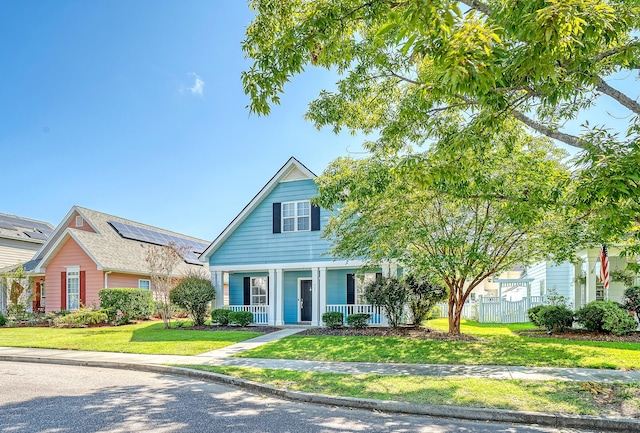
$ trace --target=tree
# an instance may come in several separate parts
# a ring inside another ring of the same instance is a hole
[[[170,328],[171,311],[170,306],[170,292],[176,285],[178,281],[175,275],[176,268],[183,260],[183,249],[171,243],[169,245],[163,246],[152,245],[148,247],[146,258],[150,275],[151,283],[151,288],[154,293],[156,301],[161,304],[161,314],[166,329]]]
[[[172,303],[186,309],[194,321],[194,326],[203,326],[208,315],[208,311],[210,304],[215,298],[216,293],[213,285],[207,277],[201,273],[193,272],[184,277],[170,292],[170,299]]]
[[[570,254],[582,225],[559,213],[569,172],[561,161],[562,154],[545,139],[533,139],[517,129],[497,132],[491,145],[475,149],[440,149],[437,145],[420,155],[375,157],[358,160],[341,158],[333,162],[317,180],[320,195],[313,200],[322,207],[338,209],[327,224],[324,235],[334,243],[331,252],[336,256],[350,258],[364,257],[373,266],[389,259],[395,259],[412,272],[429,277],[448,288],[449,333],[459,334],[462,308],[471,291],[484,279],[512,268],[515,264],[527,264],[545,257],[549,245],[553,245],[557,254]]]
[[[364,293],[366,301],[375,306],[380,307],[384,310],[390,325],[394,328],[398,327],[401,321],[405,306],[409,300],[410,294],[408,287],[403,280],[396,277],[382,277],[367,284],[364,289]]]
[[[486,131],[513,119],[534,133],[543,135],[582,151],[572,201],[581,218],[591,224],[594,240],[628,241],[631,251],[639,251],[640,205],[636,199],[640,194],[640,104],[636,99],[639,86],[618,89],[616,80],[636,74],[640,66],[640,7],[637,0],[444,0],[406,1],[375,0],[287,1],[251,0],[256,17],[247,29],[243,50],[254,63],[242,76],[245,91],[251,98],[250,111],[267,115],[290,79],[312,65],[335,70],[341,77],[335,91],[324,91],[311,103],[306,116],[319,128],[330,125],[336,132],[344,128],[353,132],[378,133],[378,139],[366,145],[373,152],[405,151],[416,145],[435,142],[443,147],[472,147],[485,141]],[[607,122],[589,109],[594,107],[619,108],[624,126],[618,132],[607,129]],[[576,136],[564,126],[584,120],[582,132]]]
[[[5,291],[4,298],[8,300],[7,311],[8,315],[16,320],[22,320],[25,318],[29,303],[33,296],[30,289],[30,284],[29,277],[25,272],[22,264],[18,264],[15,268],[0,274],[0,287]]]

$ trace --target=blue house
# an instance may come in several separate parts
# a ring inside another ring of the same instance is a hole
[[[365,303],[361,289],[369,280],[376,278],[376,274],[355,275],[363,263],[358,260],[346,260],[334,257],[327,253],[331,244],[319,236],[332,211],[313,206],[309,200],[317,194],[315,174],[293,157],[285,164],[202,254],[200,260],[208,262],[212,276],[212,281],[217,290],[216,308],[228,308],[235,311],[249,311],[253,313],[255,323],[273,325],[300,324],[321,325],[322,313],[329,311],[341,311],[345,316],[356,313],[368,313],[372,315],[371,324],[378,324],[386,322],[379,310]],[[228,276],[229,306],[222,305],[225,274]],[[386,274],[397,273],[397,267],[390,265],[380,271]]]

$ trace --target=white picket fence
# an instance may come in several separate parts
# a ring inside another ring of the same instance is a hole
[[[477,321],[483,323],[520,323],[529,321],[527,312],[531,308],[545,303],[544,297],[536,296],[526,297],[518,301],[509,301],[502,298],[479,295],[476,301],[468,300],[463,307],[462,314],[462,318]],[[441,303],[437,305],[442,309],[439,317],[448,318],[448,303]]]

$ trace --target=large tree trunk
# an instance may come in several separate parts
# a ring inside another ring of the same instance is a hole
[[[449,286],[449,295],[448,310],[449,330],[449,334],[454,335],[460,335],[460,321],[462,308],[458,304],[457,300],[458,300],[455,283]]]

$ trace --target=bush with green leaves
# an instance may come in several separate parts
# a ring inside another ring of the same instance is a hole
[[[7,318],[1,313],[0,314],[0,326],[5,326],[7,322]]]
[[[209,279],[200,275],[188,275],[180,281],[176,287],[171,290],[170,295],[170,302],[186,309],[194,322],[194,326],[203,326],[209,313],[210,303],[215,300],[216,293],[213,285]]]
[[[629,312],[621,308],[609,310],[603,320],[603,329],[606,331],[619,336],[628,334],[636,330],[637,324],[634,318],[629,313]]]
[[[344,323],[344,316],[342,312],[336,311],[327,312],[323,313],[322,318],[323,323],[324,322],[325,326],[331,329],[337,329],[343,327]]]
[[[109,323],[109,315],[106,309],[94,310],[90,310],[82,308],[80,310],[64,315],[59,316],[54,319],[53,325],[57,327],[86,327],[90,325]]]
[[[138,288],[104,288],[99,291],[100,304],[101,308],[108,311],[109,319],[117,324],[125,324],[132,320],[141,320],[148,319],[154,313],[154,304],[153,293],[149,290]]]
[[[393,328],[398,327],[402,320],[404,308],[410,298],[410,291],[406,283],[402,280],[396,277],[382,277],[366,285],[364,289],[365,299],[371,304],[383,309],[388,319],[389,323]]]
[[[357,313],[355,314],[348,315],[346,319],[348,326],[357,329],[362,329],[368,327],[368,321],[371,317],[371,315],[366,313]]]
[[[538,317],[541,326],[552,332],[561,332],[572,326],[574,319],[573,312],[565,306],[557,305],[547,305],[539,310]]]
[[[605,301],[593,301],[576,311],[575,316],[575,320],[587,330],[591,332],[603,332],[607,331],[604,326],[604,321],[607,316],[611,314],[616,314],[616,310],[621,310],[620,305],[612,301],[609,300]]]
[[[541,327],[540,321],[539,320],[538,315],[540,311],[544,306],[545,305],[538,305],[529,309],[527,312],[529,320],[537,327]]]
[[[404,279],[409,291],[409,306],[412,313],[414,326],[420,327],[424,321],[432,317],[432,310],[438,302],[446,300],[448,296],[447,289],[443,286],[438,285],[430,281],[426,278],[422,278],[414,275],[410,275]]]
[[[229,323],[232,325],[238,325],[236,326],[246,327],[252,323],[253,323],[253,314],[248,311],[232,311],[229,315]]]
[[[227,326],[229,323],[229,315],[231,312],[231,310],[225,309],[216,309],[211,312],[211,323],[216,324],[220,326]]]
[[[634,313],[637,318],[640,318],[640,286],[635,286],[627,287],[624,292],[623,303],[624,308],[629,311]]]

